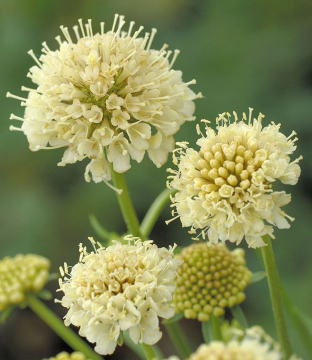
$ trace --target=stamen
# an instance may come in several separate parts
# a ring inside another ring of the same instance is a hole
[[[132,35],[131,34],[133,27],[135,23],[134,21],[131,21],[129,25],[129,27],[127,35],[128,37]]]
[[[55,38],[60,46],[62,45],[61,37],[59,35],[55,37]]]
[[[151,36],[150,37],[149,42],[146,49],[148,51],[150,48],[154,38],[157,32],[157,29],[153,28],[152,28],[151,32]]]
[[[79,29],[78,25],[74,25],[76,26],[73,26],[73,29],[75,33],[75,35],[77,39],[77,42],[80,38]]]
[[[42,46],[48,51],[46,52],[51,52],[51,51],[46,42],[44,41],[42,44]]]
[[[252,117],[253,108],[250,108],[249,106],[249,118],[248,125],[252,124],[251,123]]]
[[[91,36],[92,38],[93,36],[92,23],[92,19],[88,19],[89,28]]]
[[[140,47],[142,49],[144,49],[146,44],[149,37],[149,33],[147,32],[146,31],[145,36],[142,43]]]
[[[101,35],[105,34],[104,33],[105,22],[101,22],[100,24],[101,28]]]
[[[82,20],[83,19],[79,19],[78,22],[80,26],[81,33],[82,33],[84,39],[86,37],[85,34],[83,25]]]
[[[117,20],[119,16],[118,14],[115,14],[114,20],[111,32],[114,32],[115,27],[117,22]]]
[[[171,69],[176,60],[178,55],[179,55],[180,51],[181,50],[176,49],[174,52],[174,53],[173,57],[169,66],[169,69]]]
[[[62,24],[60,27],[60,28],[63,33],[64,36],[68,43],[72,44],[72,40],[68,31],[68,28],[63,26]]]
[[[37,57],[35,55],[32,49],[27,52],[34,60],[41,69],[42,65],[39,61]]]
[[[6,97],[11,98],[12,98],[23,101],[27,101],[27,98],[23,98],[10,93],[11,92],[7,92]]]
[[[26,119],[19,117],[13,114],[10,115],[10,120],[18,120],[24,122]]]
[[[16,126],[11,125],[9,128],[10,131],[19,131],[23,132],[24,131],[20,128],[14,127]]]

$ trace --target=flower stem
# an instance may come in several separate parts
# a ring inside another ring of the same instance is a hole
[[[188,341],[183,332],[176,321],[171,323],[166,323],[165,326],[167,332],[168,332],[169,336],[173,343],[180,356],[184,359],[186,359],[191,355],[192,351],[191,346],[190,346]]]
[[[124,174],[115,172],[112,168],[112,175],[115,187],[123,190],[120,194],[117,191],[116,193],[122,214],[126,224],[129,233],[144,240],[141,232],[139,222],[133,206],[125,179]]]
[[[88,345],[71,329],[65,326],[63,322],[43,303],[33,294],[29,294],[26,300],[29,307],[48,325],[71,347],[76,351],[82,352],[88,359],[95,360],[103,360],[103,357],[94,352],[94,350]]]
[[[176,191],[177,190],[168,189],[164,189],[157,197],[154,201],[150,207],[143,220],[141,224],[141,231],[144,237],[148,238],[160,214],[163,210],[164,208],[170,200],[170,195],[173,195]]]
[[[144,352],[147,360],[157,360],[157,358],[155,354],[151,345],[148,345],[144,343],[141,344],[141,345]]]
[[[279,279],[273,249],[270,237],[266,234],[263,238],[264,242],[268,245],[261,248],[264,262],[268,278],[268,281],[271,298],[272,306],[275,322],[276,327],[279,339],[285,359],[289,359],[292,353],[292,351],[286,326],[286,322],[285,317],[283,306],[282,297]]]
[[[222,340],[222,336],[221,332],[220,321],[219,317],[215,317],[215,316],[211,314],[210,319],[212,329],[213,339],[216,340]]]

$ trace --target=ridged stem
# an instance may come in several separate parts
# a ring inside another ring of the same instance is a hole
[[[186,359],[191,355],[192,351],[191,346],[190,346],[188,341],[183,332],[176,321],[171,323],[166,323],[165,326],[166,330],[168,333],[171,340],[182,359]]]
[[[285,317],[282,299],[281,288],[277,269],[274,254],[271,240],[269,236],[265,235],[262,240],[268,245],[261,248],[264,262],[267,274],[270,293],[273,313],[276,327],[279,339],[285,359],[289,359],[292,353],[292,351],[288,333],[287,330]]]
[[[222,341],[222,336],[220,322],[220,318],[213,315],[212,316],[211,314],[210,319],[212,330],[213,338],[214,340],[218,340]]]
[[[121,194],[116,191],[116,193],[121,211],[128,230],[128,232],[134,236],[139,237],[144,240],[143,236],[141,232],[139,222],[135,211],[133,205],[128,189],[125,179],[124,174],[115,172],[112,168],[112,175],[115,187],[122,190]]]
[[[63,339],[70,347],[76,351],[82,352],[88,359],[93,360],[103,360],[103,357],[94,352],[94,350],[90,347],[71,329],[65,326],[63,322],[43,303],[33,294],[29,294],[26,300],[28,305],[41,319]]]

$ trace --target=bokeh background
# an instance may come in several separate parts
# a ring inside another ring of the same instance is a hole
[[[248,112],[248,107],[253,107],[255,116],[261,111],[266,117],[263,123],[282,122],[282,131],[287,135],[296,130],[299,140],[296,154],[305,156],[301,163],[302,173],[298,186],[283,188],[294,196],[285,211],[297,219],[289,230],[277,231],[274,247],[279,270],[286,288],[295,304],[312,317],[312,245],[311,196],[312,163],[310,156],[312,148],[312,2],[308,0],[295,1],[199,0],[94,0],[90,1],[64,0],[45,1],[39,0],[0,0],[0,101],[1,105],[0,178],[1,235],[0,258],[21,253],[35,253],[48,257],[52,262],[52,271],[56,272],[62,263],[75,264],[78,259],[78,243],[87,241],[88,236],[96,236],[89,223],[89,216],[92,212],[107,229],[122,233],[125,229],[114,192],[104,184],[86,183],[83,176],[85,162],[60,168],[56,165],[62,155],[62,150],[30,152],[25,135],[9,131],[10,113],[22,116],[23,109],[17,100],[4,98],[7,91],[22,96],[21,85],[32,87],[26,75],[33,62],[27,51],[32,48],[36,54],[40,54],[42,42],[46,40],[51,49],[56,49],[57,43],[54,38],[60,33],[59,25],[71,27],[76,24],[78,18],[93,18],[94,30],[99,30],[99,22],[104,20],[109,28],[116,12],[125,15],[127,21],[134,20],[148,31],[154,26],[159,30],[152,46],[158,50],[166,41],[172,49],[182,50],[174,68],[183,70],[183,81],[198,80],[192,89],[203,93],[204,99],[196,101],[197,122],[202,118],[214,120],[218,113],[225,111]],[[48,327],[29,310],[17,310],[0,329],[0,358],[4,360],[26,359],[33,360],[52,356],[67,347]],[[157,170],[146,155],[141,164],[134,164],[126,176],[139,218],[142,219],[152,201],[165,186],[166,170],[170,163]],[[242,305],[251,325],[260,324],[276,339],[266,281],[247,287],[247,299]],[[169,205],[161,216],[151,236],[158,244],[167,246],[175,242],[180,245],[191,243],[187,229],[182,229],[178,220],[167,226],[164,221],[171,217]],[[198,322],[185,320],[183,325],[195,347],[202,341]],[[187,140],[194,146],[196,139],[195,123],[186,123],[176,136],[177,140]],[[262,270],[254,250],[246,249],[247,264],[253,271]],[[292,341],[297,354],[308,360],[307,356],[289,321]],[[106,359],[136,359],[134,354],[123,347]],[[165,335],[161,345],[166,356],[175,354]],[[51,301],[47,304],[61,317],[66,310]],[[58,283],[54,281],[47,286],[54,294]]]

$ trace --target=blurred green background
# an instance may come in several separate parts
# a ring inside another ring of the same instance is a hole
[[[9,131],[10,113],[22,116],[23,110],[18,101],[5,98],[6,91],[22,96],[21,85],[33,87],[26,75],[33,62],[27,51],[32,48],[36,54],[40,54],[42,41],[46,41],[51,49],[58,48],[54,37],[60,34],[59,25],[71,27],[76,24],[78,18],[93,18],[94,30],[99,30],[100,20],[111,26],[115,12],[125,15],[127,22],[134,19],[136,26],[143,25],[148,32],[153,26],[159,30],[152,46],[158,50],[166,41],[172,50],[176,48],[182,50],[174,68],[182,70],[184,82],[194,79],[198,82],[191,88],[196,92],[202,91],[204,99],[196,101],[197,122],[202,118],[214,120],[218,113],[225,111],[248,112],[248,107],[253,107],[255,116],[261,111],[266,117],[263,124],[273,121],[282,123],[282,132],[289,135],[293,129],[299,136],[297,157],[301,154],[305,157],[301,162],[302,173],[298,186],[283,188],[293,194],[293,200],[285,211],[296,219],[289,230],[275,231],[274,248],[279,270],[286,287],[296,305],[312,317],[312,244],[311,197],[312,163],[310,159],[312,144],[312,3],[308,0],[297,1],[197,0],[95,0],[89,1],[67,0],[42,1],[0,0],[0,99],[2,112],[0,149],[1,193],[1,237],[0,258],[21,253],[38,253],[52,260],[52,272],[65,262],[72,265],[78,261],[78,242],[88,243],[87,236],[96,236],[89,223],[89,214],[93,213],[107,229],[122,233],[125,229],[114,192],[104,184],[85,183],[83,174],[86,163],[79,163],[61,168],[56,165],[61,159],[62,150],[30,152],[25,135]],[[67,347],[29,310],[15,312],[0,329],[0,358],[4,360],[26,359],[31,360],[52,356]],[[126,176],[136,209],[141,220],[156,195],[165,187],[167,165],[158,170],[146,156],[141,164],[134,164]],[[276,339],[266,281],[247,287],[247,299],[242,305],[251,325],[260,324]],[[158,244],[167,246],[175,242],[180,245],[191,243],[187,229],[182,229],[178,220],[167,225],[163,222],[171,217],[169,205],[162,215],[151,236]],[[194,146],[196,139],[195,123],[186,123],[176,136],[177,140],[187,140]],[[201,340],[198,323],[185,320],[184,325],[195,347]],[[295,352],[306,359],[309,358],[289,322]],[[261,266],[253,250],[246,249],[247,264],[253,270],[260,270]],[[123,347],[106,359],[136,359],[134,355]],[[175,353],[165,335],[161,341],[166,357]],[[51,301],[49,306],[62,317],[66,311]],[[57,286],[55,282],[49,285],[53,293]]]

